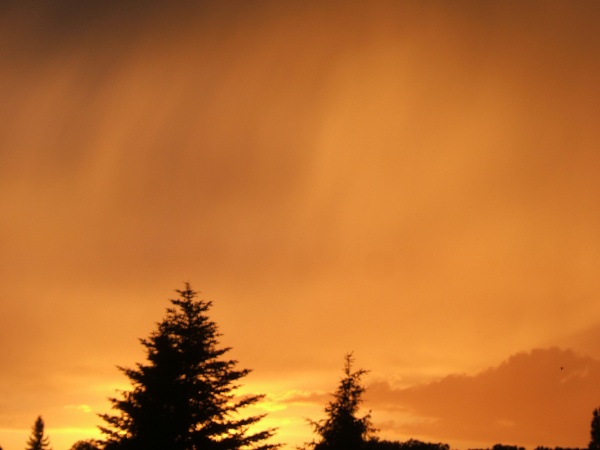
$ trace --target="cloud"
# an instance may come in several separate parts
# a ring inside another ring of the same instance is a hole
[[[569,331],[563,336],[549,340],[548,344],[549,346],[558,345],[574,349],[580,352],[591,356],[597,359],[600,359],[600,349],[598,346],[598,342],[600,342],[600,323],[596,323],[577,331]]]
[[[85,413],[88,413],[92,412],[92,408],[89,405],[85,404],[81,404],[79,405],[67,405],[63,408],[68,409],[78,410],[81,411]]]
[[[292,390],[285,393],[280,399],[280,401],[285,403],[292,404],[305,404],[324,405],[331,400],[332,397],[331,394],[320,391],[306,391]]]
[[[384,381],[372,383],[367,390],[369,408],[391,412],[410,413],[412,420],[404,422],[395,421],[384,425],[383,430],[394,431],[406,435],[425,435],[439,440],[478,441],[493,444],[499,442],[526,445],[536,445],[582,447],[586,446],[592,410],[600,404],[598,389],[600,382],[600,360],[578,354],[571,350],[548,348],[514,354],[498,366],[489,368],[474,375],[450,375],[433,382],[421,384],[405,388],[393,388],[390,383]]]

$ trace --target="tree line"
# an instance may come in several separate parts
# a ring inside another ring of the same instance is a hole
[[[139,340],[146,350],[146,361],[132,368],[117,367],[129,380],[131,388],[110,399],[114,413],[99,415],[104,423],[100,428],[103,438],[77,441],[70,450],[275,450],[282,445],[269,442],[277,430],[270,428],[250,432],[251,426],[258,424],[266,415],[242,415],[244,408],[260,402],[265,395],[238,396],[236,392],[240,382],[251,370],[237,368],[238,362],[226,357],[230,348],[220,346],[218,327],[207,315],[213,302],[198,299],[198,293],[186,282],[184,289],[176,291],[180,297],[171,300],[165,316],[148,338]],[[345,356],[342,379],[324,410],[326,416],[320,421],[308,420],[313,429],[314,439],[297,450],[450,450],[449,444],[424,442],[412,439],[404,442],[383,440],[378,437],[369,413],[359,417],[359,411],[365,389],[361,378],[367,371],[353,368],[354,361],[351,353]],[[51,450],[49,437],[45,435],[43,417],[37,417],[25,450]],[[589,450],[600,450],[600,408],[593,411]],[[523,447],[495,444],[491,450],[525,450]],[[553,450],[580,450],[557,447]],[[538,447],[534,450],[552,450],[546,447]]]

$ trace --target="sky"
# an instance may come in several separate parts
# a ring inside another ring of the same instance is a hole
[[[210,313],[240,367],[252,369],[242,390],[267,394],[258,411],[269,413],[263,424],[280,428],[276,440],[290,448],[314,438],[305,418],[318,419],[341,377],[345,353],[353,352],[356,368],[366,368],[364,405],[383,439],[445,442],[460,450],[504,444],[586,447],[593,408],[600,406],[600,126],[600,4],[590,1],[432,1],[231,2],[85,1],[22,2],[9,0],[0,4],[0,445],[6,450],[22,449],[38,414],[42,416],[54,450],[67,450],[77,440],[98,436],[99,414],[111,411],[107,398],[129,385],[116,366],[133,366],[145,358],[139,339],[147,336],[185,281],[214,303]]]

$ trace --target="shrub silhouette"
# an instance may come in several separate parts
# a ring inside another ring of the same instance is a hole
[[[372,439],[366,443],[366,450],[450,450],[450,446],[448,444],[440,443],[428,443],[413,439],[404,442]]]
[[[98,441],[92,440],[82,440],[75,442],[70,449],[71,450],[100,450],[100,444]]]

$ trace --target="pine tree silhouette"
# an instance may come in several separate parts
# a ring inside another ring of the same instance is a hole
[[[51,450],[48,436],[44,436],[44,422],[41,416],[38,416],[34,424],[32,429],[32,433],[27,443],[26,450]]]
[[[197,294],[186,282],[185,289],[178,290],[179,298],[171,301],[173,306],[167,309],[166,315],[148,339],[140,339],[146,349],[148,362],[132,368],[119,368],[129,379],[133,387],[131,391],[122,392],[122,397],[110,399],[118,415],[100,415],[108,426],[99,428],[106,435],[105,450],[119,449],[170,450],[217,449],[221,450],[240,449],[257,449],[264,450],[279,447],[265,442],[275,433],[273,429],[251,433],[248,428],[261,420],[264,415],[241,417],[240,410],[261,400],[262,395],[237,396],[235,392],[239,381],[251,371],[235,369],[237,361],[223,358],[230,348],[219,348],[217,325],[208,318],[207,312],[213,303],[197,299]]]
[[[351,352],[345,356],[344,375],[336,391],[333,395],[333,399],[325,408],[326,418],[320,421],[309,420],[319,438],[317,442],[313,442],[304,446],[316,450],[356,450],[364,448],[367,441],[376,430],[371,423],[370,414],[361,417],[357,417],[358,412],[365,389],[361,382],[361,377],[368,372],[361,369],[352,371],[353,358]]]

